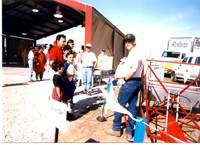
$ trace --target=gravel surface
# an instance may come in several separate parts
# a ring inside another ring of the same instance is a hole
[[[6,143],[15,142],[54,142],[54,135],[55,127],[51,124],[49,114],[49,93],[48,86],[50,82],[49,80],[39,82],[29,83],[27,82],[28,74],[28,68],[17,68],[3,67],[2,86],[2,142],[8,142]]]
[[[23,142],[21,143],[34,142],[38,143],[41,142],[46,142],[44,143],[54,142],[55,132],[55,127],[51,120],[52,120],[50,113],[50,102],[49,97],[52,91],[50,88],[52,82],[48,79],[44,77],[44,81],[40,81],[31,83],[28,82],[28,75],[29,71],[28,68],[7,67],[3,67],[2,70],[2,142],[9,143],[13,142],[16,143]],[[81,91],[81,87],[77,87],[75,94],[74,101],[77,105],[73,107],[74,113],[74,119],[77,119],[85,114],[90,110],[90,106],[96,103],[97,98],[101,93],[100,88],[94,88],[92,96],[82,95],[80,97],[79,92]],[[69,127],[72,122],[67,121],[60,130],[59,129],[60,133],[67,131]]]

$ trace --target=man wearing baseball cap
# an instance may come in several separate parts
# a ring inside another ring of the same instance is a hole
[[[79,94],[86,94],[87,91],[87,95],[91,96],[92,86],[92,82],[93,70],[96,66],[97,62],[97,59],[95,55],[91,50],[92,45],[89,43],[87,43],[86,46],[86,50],[82,55],[81,60],[83,68],[83,76],[82,81],[83,91]]]
[[[102,49],[101,53],[99,55],[100,57],[105,56],[103,57],[107,57],[106,50],[104,49]]]
[[[138,98],[138,93],[141,88],[142,88],[143,72],[144,64],[141,56],[138,49],[136,48],[135,37],[133,34],[129,33],[130,34],[125,35],[124,41],[125,43],[125,47],[128,49],[129,53],[124,64],[123,74],[122,85],[119,91],[118,97],[118,101],[120,105],[124,107],[127,103],[129,104],[128,109],[128,110],[136,119],[136,105]],[[114,117],[112,129],[106,131],[106,134],[119,137],[121,136],[121,119],[123,114],[118,112],[114,112]],[[127,127],[125,131],[124,129],[124,133],[125,135],[127,140],[132,142],[133,140],[133,135],[134,123],[136,122],[129,117],[127,123]]]

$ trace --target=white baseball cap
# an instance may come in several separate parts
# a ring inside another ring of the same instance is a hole
[[[87,47],[91,48],[92,45],[89,43],[87,43],[86,46]]]

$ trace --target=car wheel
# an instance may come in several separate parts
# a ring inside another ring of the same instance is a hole
[[[176,72],[172,72],[171,75],[171,81],[173,82],[177,81],[177,79],[175,73]]]

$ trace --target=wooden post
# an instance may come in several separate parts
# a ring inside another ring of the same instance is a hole
[[[55,130],[55,141],[53,142],[57,143],[58,141],[59,130],[60,129],[56,127]]]

